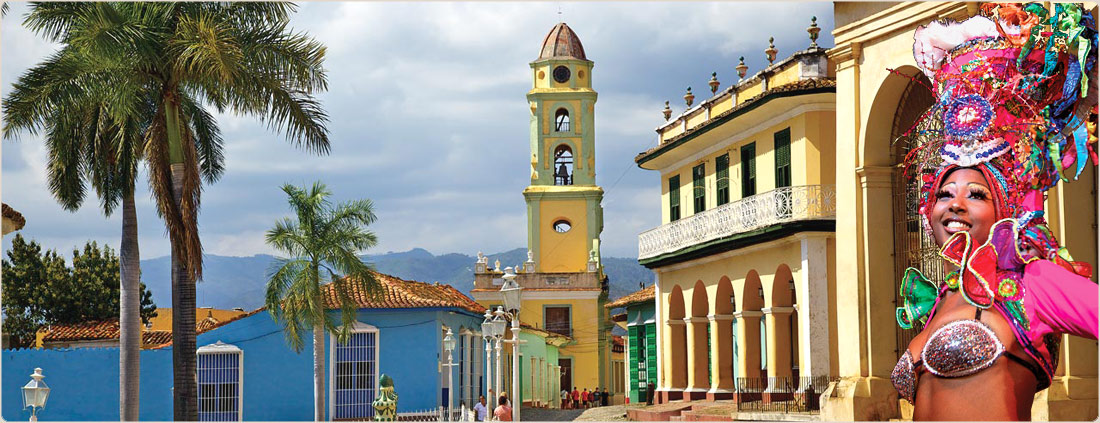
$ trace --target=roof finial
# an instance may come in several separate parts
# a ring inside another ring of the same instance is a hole
[[[716,77],[716,72],[712,72],[712,77],[708,83],[711,89],[713,95],[717,90],[720,85],[720,83]]]
[[[691,87],[688,87],[686,93],[683,97],[686,103],[689,108],[692,106],[695,96],[692,94]]]
[[[667,121],[669,120],[672,113],[672,111],[670,107],[669,101],[665,101],[665,107],[662,112],[665,119]]]
[[[562,12],[562,7],[560,3],[559,2],[558,7],[559,23],[563,23]]]
[[[816,16],[813,16],[811,20],[812,21],[811,26],[807,28],[807,31],[811,40],[810,48],[818,48],[816,40],[821,29],[818,26],[816,22]]]
[[[769,47],[765,51],[765,52],[770,65],[774,62],[777,52],[778,52],[774,45],[774,37],[769,37]]]
[[[742,55],[739,59],[739,64],[735,68],[739,77],[739,78],[743,79],[746,74],[748,67],[745,63],[744,61],[744,57]]]

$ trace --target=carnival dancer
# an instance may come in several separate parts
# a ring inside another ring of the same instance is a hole
[[[1030,420],[1034,393],[1049,386],[1056,367],[1061,333],[1096,339],[1098,331],[1098,290],[1089,264],[1074,261],[1046,227],[1042,193],[1061,182],[1076,179],[1090,158],[1096,165],[1095,132],[1088,132],[1085,123],[1096,110],[1096,29],[1091,13],[1076,4],[1054,4],[1053,14],[1040,4],[991,3],[981,6],[982,14],[960,22],[939,20],[915,31],[914,58],[933,83],[937,101],[912,130],[917,141],[905,162],[923,182],[919,206],[925,231],[934,238],[950,272],[944,281],[926,279],[917,269],[907,269],[900,287],[903,301],[896,318],[901,327],[922,329],[904,352],[891,376],[898,393],[914,404],[914,420]]]

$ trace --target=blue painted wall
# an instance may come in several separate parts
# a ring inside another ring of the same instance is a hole
[[[118,421],[119,417],[119,357],[117,348],[48,350],[6,350],[0,355],[2,416],[6,420],[27,420],[30,412],[21,410],[20,389],[35,367],[42,367],[51,392],[46,408],[38,416],[43,421],[72,420]],[[236,346],[244,351],[244,373],[243,414],[245,420],[279,420],[312,421],[313,400],[312,343],[308,337],[301,353],[296,353],[288,346],[280,326],[273,321],[269,313],[261,312],[197,336],[197,345],[202,346],[219,341]],[[399,396],[398,411],[403,412],[432,408],[441,404],[441,376],[439,372],[442,327],[444,323],[458,333],[458,328],[479,328],[483,316],[463,311],[447,309],[362,309],[357,317],[359,321],[379,328],[379,372],[392,376]],[[141,420],[172,420],[172,377],[171,348],[141,351]],[[332,367],[328,361],[329,343],[326,334],[326,388]],[[326,391],[326,408],[331,398]],[[458,375],[457,369],[454,374],[456,387]]]

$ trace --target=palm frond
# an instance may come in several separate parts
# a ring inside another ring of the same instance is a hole
[[[212,184],[218,180],[224,172],[223,138],[214,116],[193,98],[187,95],[181,95],[181,111],[190,126],[190,130],[193,135],[199,159],[201,173],[205,183]]]

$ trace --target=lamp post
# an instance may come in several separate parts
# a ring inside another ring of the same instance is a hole
[[[448,374],[447,385],[448,389],[447,398],[447,413],[446,420],[451,421],[453,417],[452,408],[453,410],[453,366],[455,365],[453,362],[452,351],[454,350],[456,342],[451,329],[449,327],[443,340],[443,346],[447,356],[447,362],[444,366],[448,367]]]
[[[495,341],[496,359],[496,371],[494,375],[495,379],[494,381],[495,395],[499,397],[501,393],[503,368],[502,367],[503,360],[502,351],[502,340],[506,325],[504,314],[502,307],[498,307],[494,314],[495,316],[492,322],[492,335]]]
[[[44,408],[50,389],[42,380],[44,376],[41,368],[35,368],[34,373],[29,376],[33,379],[22,388],[24,408],[28,407],[32,407],[32,414],[29,421],[37,422],[36,410],[40,408]]]
[[[486,385],[490,386],[484,391],[489,404],[493,404],[495,401],[494,395],[488,393],[494,389],[491,384],[493,380],[492,345],[493,335],[492,326],[493,312],[487,308],[484,315],[485,318],[481,325],[482,332],[482,336],[485,342],[485,358],[486,371],[484,380]]]
[[[513,398],[517,399],[513,403],[513,421],[520,421],[520,409],[522,402],[520,397],[522,391],[519,379],[519,354],[520,342],[519,337],[520,329],[519,314],[521,302],[521,296],[522,288],[515,281],[516,275],[511,267],[507,267],[503,276],[504,283],[500,291],[505,305],[510,312],[512,337],[511,343],[513,347],[512,374]]]

